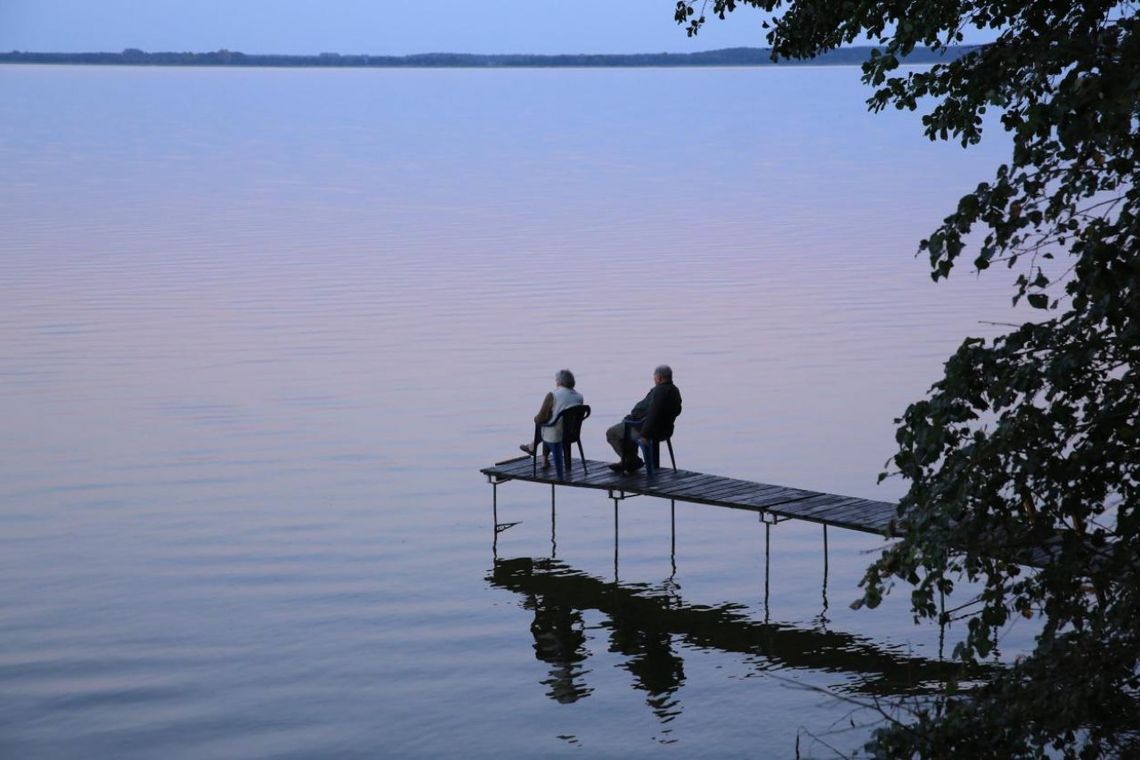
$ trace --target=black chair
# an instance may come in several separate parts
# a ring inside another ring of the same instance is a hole
[[[646,475],[651,477],[660,465],[660,442],[665,441],[669,452],[673,472],[677,472],[673,447],[671,446],[671,435],[662,439],[648,439],[648,444],[643,444],[638,440],[637,445],[645,463]],[[629,437],[629,428],[640,426],[642,419],[632,419],[627,417],[624,421],[625,425],[625,436]]]
[[[577,443],[584,472],[588,475],[588,470],[581,441],[581,429],[583,421],[590,416],[591,408],[588,404],[564,408],[550,423],[536,423],[533,447],[532,462],[532,473],[537,476],[537,462],[539,446],[544,445],[548,447],[556,465],[558,480],[564,479],[565,471],[572,467],[572,444]],[[562,424],[562,441],[558,443],[543,443],[541,433],[542,427],[554,427],[560,420]]]

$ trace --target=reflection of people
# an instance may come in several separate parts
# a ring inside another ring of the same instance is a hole
[[[654,621],[634,616],[626,616],[615,613],[612,618],[613,622],[609,650],[626,655],[629,659],[624,666],[634,677],[634,687],[647,693],[646,702],[663,724],[671,721],[681,712],[680,703],[673,697],[685,680],[684,660],[673,651],[671,635],[667,629],[658,627]]]
[[[617,472],[633,472],[644,465],[637,455],[637,444],[663,440],[672,436],[675,418],[681,413],[682,401],[680,391],[673,383],[671,368],[667,365],[660,365],[654,371],[654,385],[645,397],[635,405],[629,415],[621,422],[607,429],[606,438],[620,458],[621,462],[610,465],[611,469]]]
[[[579,664],[587,658],[585,627],[581,613],[572,606],[539,595],[532,598],[534,614],[531,630],[534,640],[534,651],[537,659],[551,665],[548,678],[542,682],[548,689],[547,696],[563,704],[574,702],[590,693],[590,689],[578,680],[583,673]]]
[[[550,464],[549,456],[550,450],[547,444],[562,442],[562,420],[556,425],[548,427],[544,425],[557,417],[566,408],[582,405],[584,401],[582,395],[575,390],[575,377],[569,369],[561,369],[555,375],[555,389],[546,394],[539,412],[535,415],[536,435],[531,442],[521,444],[520,449],[533,456],[540,432],[543,443],[543,467],[548,468]]]

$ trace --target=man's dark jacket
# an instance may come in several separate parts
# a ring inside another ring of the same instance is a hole
[[[642,401],[638,402],[633,408],[629,416],[630,420],[641,420],[639,427],[641,436],[655,440],[663,440],[672,436],[674,428],[674,420],[682,412],[682,401],[679,389],[670,381],[665,381],[653,387]]]

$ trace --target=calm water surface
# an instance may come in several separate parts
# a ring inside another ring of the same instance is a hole
[[[686,401],[675,444],[683,468],[851,495],[894,500],[904,484],[874,481],[893,450],[893,418],[925,390],[961,337],[992,332],[981,320],[1012,320],[1005,273],[932,285],[914,246],[1006,153],[1001,136],[972,151],[926,141],[913,114],[866,115],[856,69],[369,71],[0,68],[0,529],[0,757],[244,758],[424,756],[772,756],[856,748],[867,730],[848,726],[849,705],[819,690],[857,699],[920,691],[946,674],[938,629],[911,625],[903,590],[876,612],[848,609],[877,537],[830,530],[826,567],[820,526],[787,522],[766,531],[755,515],[678,503],[674,550],[668,503],[641,498],[624,503],[616,546],[611,503],[599,492],[560,491],[553,521],[547,489],[520,483],[499,487],[498,519],[520,523],[494,538],[490,490],[478,468],[514,455],[557,368],[572,367],[594,415],[585,428],[587,456],[609,459],[602,435],[648,389],[653,365],[670,362]],[[1026,645],[1029,631],[1003,632],[1003,656]]]

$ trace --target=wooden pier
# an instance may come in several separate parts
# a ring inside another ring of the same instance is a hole
[[[663,467],[650,476],[643,471],[627,475],[613,472],[605,462],[588,460],[585,473],[581,461],[574,461],[572,470],[560,481],[553,468],[532,472],[533,458],[522,456],[480,470],[494,486],[513,480],[541,483],[558,486],[604,490],[615,503],[626,498],[642,495],[677,501],[696,503],[757,512],[768,522],[796,519],[858,531],[883,535],[891,535],[896,514],[895,504],[737,479]]]

